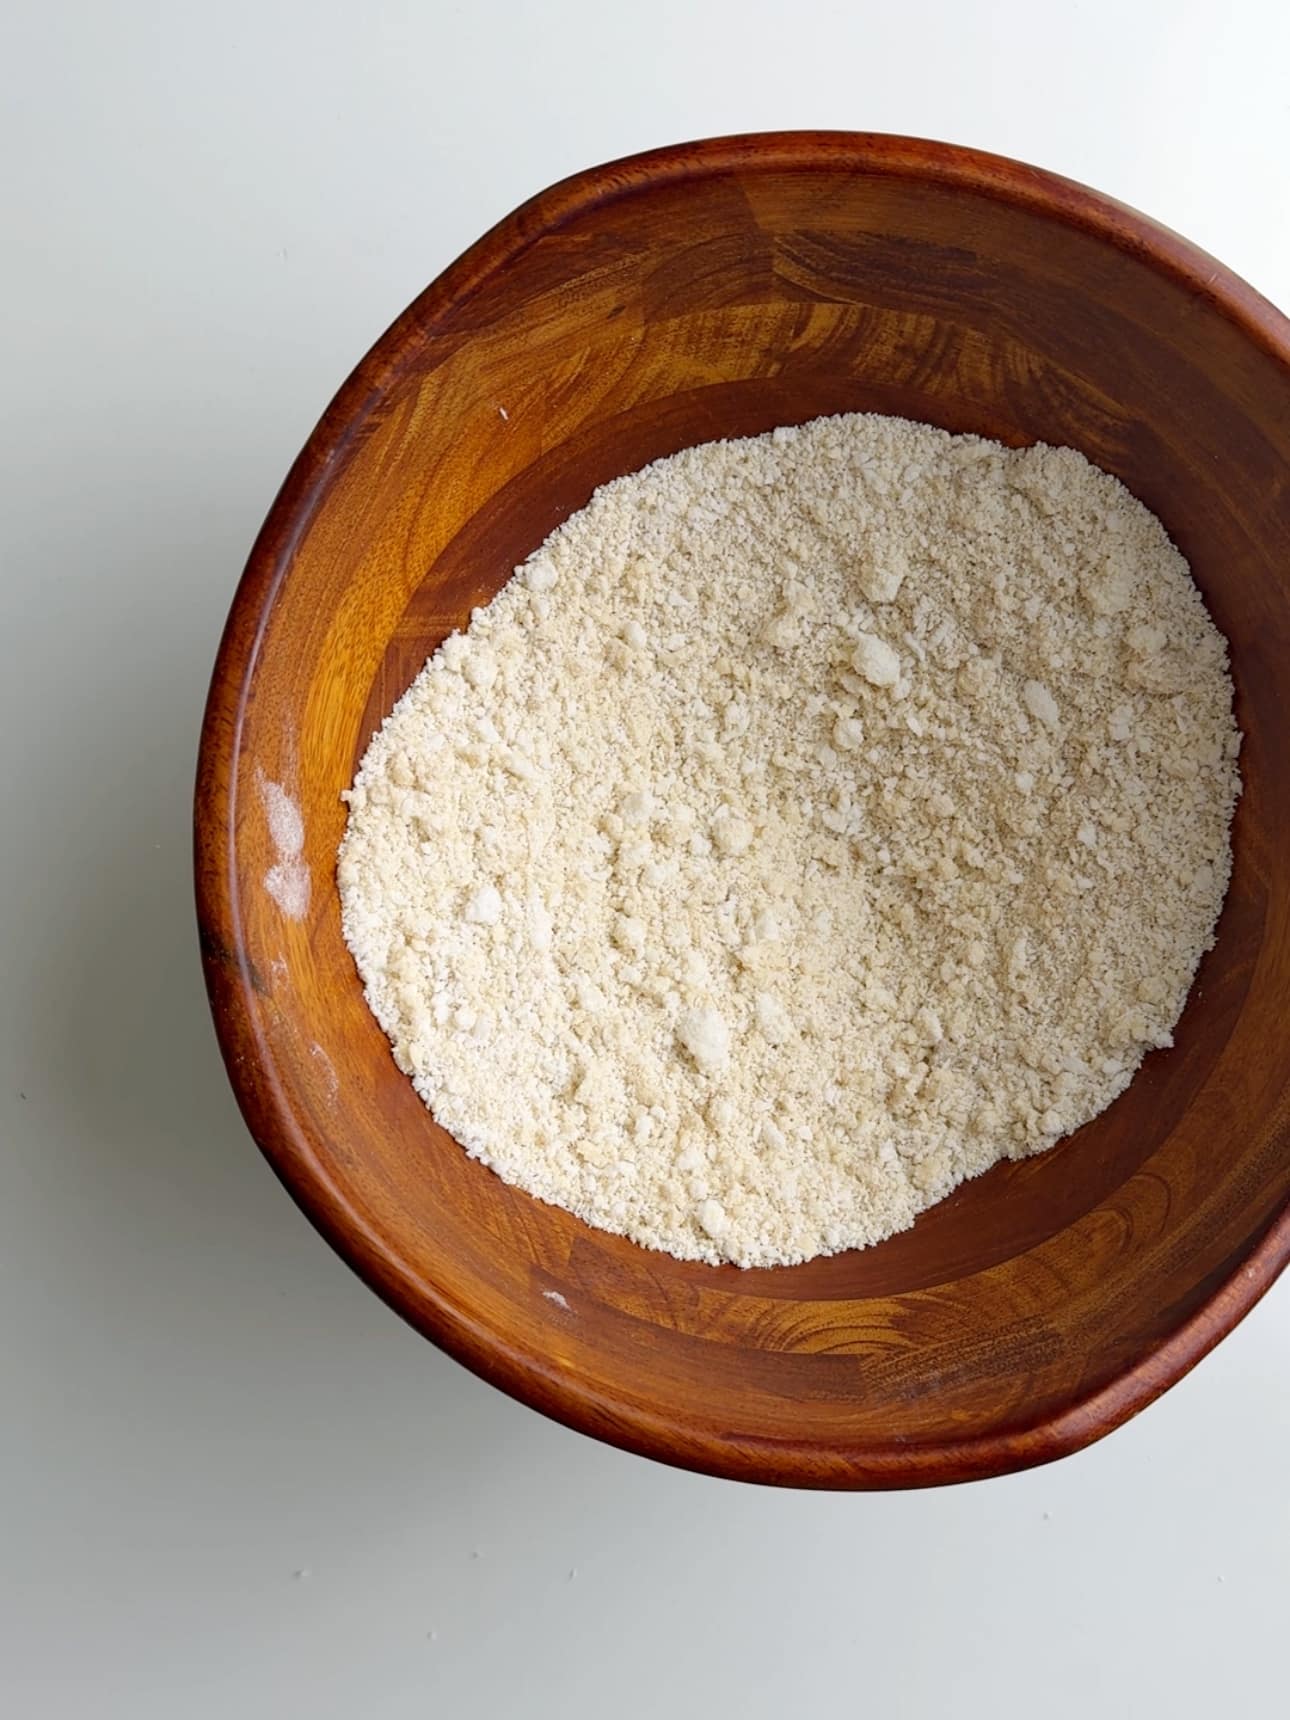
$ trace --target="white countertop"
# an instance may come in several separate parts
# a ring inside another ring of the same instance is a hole
[[[965,1488],[900,1496],[816,1496],[757,1490],[669,1471],[581,1439],[493,1392],[406,1329],[329,1252],[277,1186],[239,1122],[210,1031],[196,954],[189,876],[190,791],[201,706],[218,633],[254,529],[319,410],[375,334],[466,244],[528,194],[575,168],[652,144],[733,130],[817,125],[934,135],[1015,154],[1090,182],[1174,225],[1290,306],[1290,14],[1278,3],[866,4],[573,0],[526,4],[11,0],[0,67],[0,160],[4,165],[0,562],[4,771],[0,839],[0,1711],[63,1720],[364,1720],[800,1715],[814,1708],[920,1719],[1249,1716],[1282,1696],[1290,1571],[1290,1283],[1282,1283],[1195,1374],[1101,1446],[1046,1470]]]

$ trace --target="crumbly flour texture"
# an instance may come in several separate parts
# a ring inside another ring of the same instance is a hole
[[[1161,524],[1117,482],[1067,448],[1014,450],[903,420],[861,414],[690,449],[601,488],[431,660],[371,743],[353,788],[338,869],[345,935],[397,1062],[444,1127],[506,1180],[599,1226],[684,1258],[769,1266],[878,1242],[996,1160],[1040,1152],[1102,1110],[1125,1088],[1148,1048],[1167,1046],[1227,888],[1238,746],[1225,644]]]

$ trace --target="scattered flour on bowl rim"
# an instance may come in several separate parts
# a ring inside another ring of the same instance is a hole
[[[1021,451],[899,419],[854,414],[687,450],[601,488],[431,660],[372,741],[352,790],[338,870],[345,935],[398,1065],[455,1139],[509,1181],[602,1227],[684,1258],[758,1265],[792,1262],[885,1239],[968,1176],[1048,1147],[1113,1101],[1151,1047],[1166,1046],[1226,893],[1239,744],[1225,649],[1183,561],[1153,514],[1075,451],[1039,446]]]

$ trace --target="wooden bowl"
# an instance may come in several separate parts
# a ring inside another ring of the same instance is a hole
[[[942,145],[879,136],[808,133],[727,139],[664,150],[579,175],[540,195],[494,229],[432,285],[376,344],[329,407],[275,501],[239,587],[214,673],[196,788],[197,888],[206,977],[228,1070],[250,1128],[289,1190],[339,1252],[400,1314],[485,1378],[567,1424],[647,1455],[725,1476],[817,1487],[894,1487],[953,1481],[1024,1467],[1070,1452],[1121,1423],[1189,1369],[1268,1288],[1290,1251],[1290,699],[1290,324],[1237,278],[1175,235],[1080,186],[1013,162]],[[1108,1112],[1046,1156],[995,1168],[879,1247],[777,1271],[687,1265],[596,1230],[505,1185],[438,1129],[394,1064],[342,940],[333,865],[346,814],[339,798],[378,723],[430,653],[597,484],[686,445],[847,410],[887,411],[1020,444],[1039,439],[1078,447],[1159,513],[1187,557],[1232,651],[1244,745],[1232,891],[1176,1038]]]

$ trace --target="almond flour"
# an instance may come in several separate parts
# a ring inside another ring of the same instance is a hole
[[[768,1266],[877,1242],[996,1160],[1038,1153],[1109,1105],[1152,1047],[1167,1046],[1228,885],[1238,743],[1224,643],[1162,525],[1116,481],[1067,448],[1017,451],[890,417],[847,416],[687,450],[599,490],[432,659],[373,740],[352,789],[338,868],[345,935],[398,1065],[455,1139],[509,1181],[602,1227],[684,1258]]]

